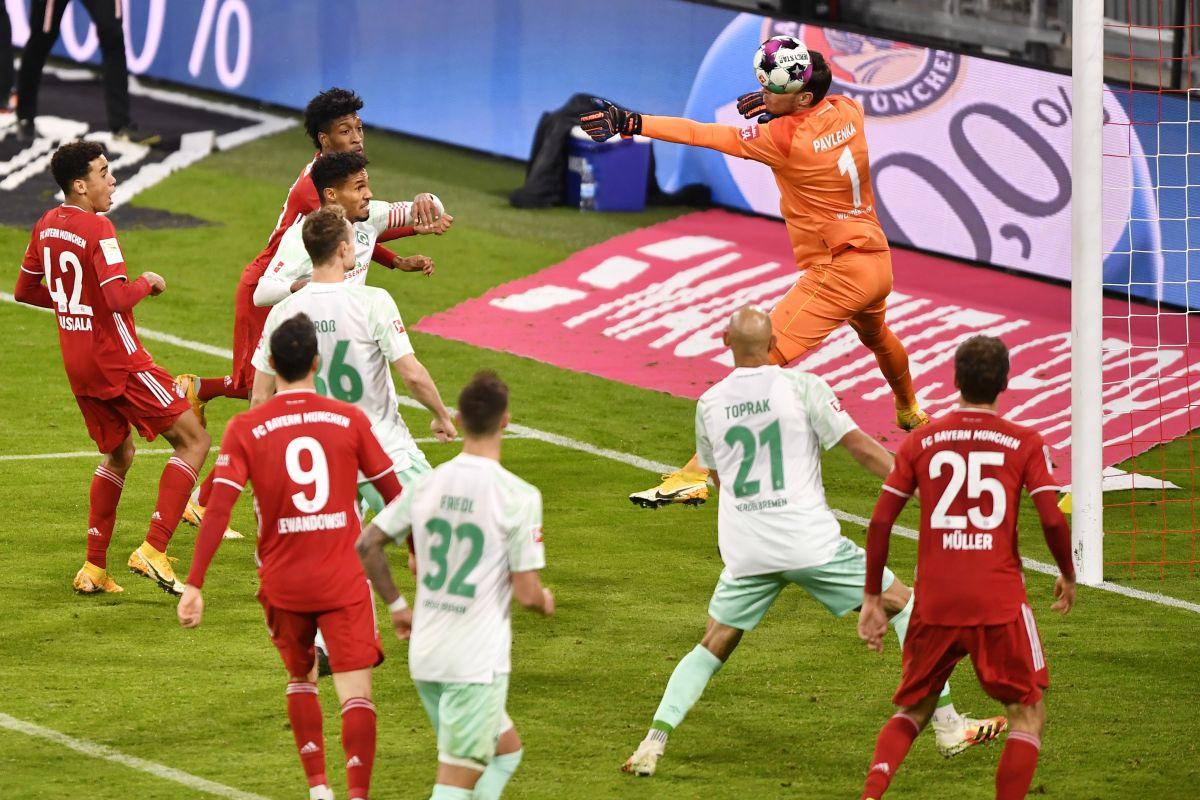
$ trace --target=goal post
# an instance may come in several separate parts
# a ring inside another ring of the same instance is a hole
[[[1071,287],[1072,418],[1071,457],[1072,549],[1079,582],[1093,586],[1103,581],[1103,440],[1102,421],[1103,253],[1102,236],[1103,214],[1103,87],[1104,53],[1103,0],[1073,0],[1072,11],[1072,244]]]

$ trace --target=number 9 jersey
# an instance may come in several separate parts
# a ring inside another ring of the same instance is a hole
[[[921,516],[914,612],[927,624],[951,626],[1000,625],[1015,620],[1026,597],[1017,539],[1017,523],[1022,487],[1032,494],[1060,489],[1052,475],[1049,453],[1039,432],[1006,420],[990,410],[970,407],[956,409],[910,434],[900,445],[893,469],[882,489],[907,499],[919,488]]]
[[[214,481],[243,491],[247,480],[253,484],[255,509],[259,524],[256,556],[261,582],[261,593],[271,607],[300,612],[317,612],[344,607],[360,599],[366,578],[354,546],[361,527],[357,498],[359,470],[371,481],[393,470],[392,462],[374,436],[365,414],[353,405],[318,395],[310,390],[282,391],[261,405],[233,417],[226,428],[214,470]]]

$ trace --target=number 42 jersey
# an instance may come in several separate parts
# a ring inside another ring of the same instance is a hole
[[[883,490],[908,498],[919,488],[921,515],[914,611],[927,624],[954,626],[1007,624],[1017,617],[1026,598],[1017,539],[1017,523],[1022,487],[1032,494],[1060,489],[1053,479],[1047,448],[1038,432],[1009,421],[987,409],[959,408],[908,435],[899,449]]]
[[[113,224],[106,217],[64,204],[47,211],[34,227],[21,269],[32,275],[43,275],[50,293],[59,328],[60,342],[65,369],[74,395],[108,399],[123,393],[130,374],[145,371],[153,366],[152,358],[139,341],[131,311],[110,310],[102,289],[108,283],[127,280],[126,266]]]

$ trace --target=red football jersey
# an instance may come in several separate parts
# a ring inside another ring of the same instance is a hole
[[[915,611],[926,624],[963,626],[1001,624],[1014,620],[1026,598],[1017,540],[1017,521],[1022,487],[1033,493],[1059,490],[1051,472],[1048,452],[1039,433],[982,409],[958,409],[911,433],[901,445],[883,489],[907,497],[920,488],[921,520],[915,588]]]
[[[364,413],[351,404],[318,395],[309,389],[280,392],[267,402],[235,416],[227,425],[214,469],[214,480],[242,490],[248,480],[252,484],[258,522],[257,557],[262,592],[272,606],[288,610],[310,612],[339,608],[361,600],[361,588],[366,578],[354,546],[361,527],[357,498],[357,476],[360,471],[371,480],[394,468],[391,460],[379,444]]]
[[[247,285],[255,287],[273,259],[283,235],[297,222],[320,207],[320,199],[310,175],[312,167],[319,153],[304,168],[289,190],[288,194],[275,227],[266,246],[254,260],[245,268],[241,280]]]
[[[131,311],[115,312],[110,309],[101,287],[113,281],[128,280],[125,263],[113,224],[106,217],[65,204],[46,212],[35,224],[21,269],[33,275],[43,275],[53,300],[65,369],[74,394],[109,399],[125,391],[129,374],[149,370],[153,365],[152,359],[139,340]]]

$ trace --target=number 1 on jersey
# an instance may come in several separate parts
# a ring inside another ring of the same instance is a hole
[[[855,209],[861,208],[862,204],[860,175],[850,147],[846,146],[842,151],[837,162],[840,174],[848,176],[851,184],[853,203]]]

